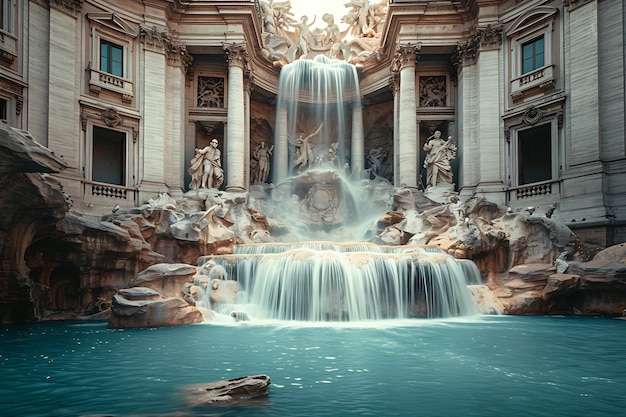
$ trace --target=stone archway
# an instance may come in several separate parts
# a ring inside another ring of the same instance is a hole
[[[63,311],[72,310],[81,305],[80,283],[79,274],[75,268],[68,266],[59,266],[52,270],[49,279],[49,302],[48,309],[52,311]]]

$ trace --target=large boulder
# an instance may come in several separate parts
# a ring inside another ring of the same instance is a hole
[[[563,314],[621,316],[626,308],[626,244],[620,244],[601,250],[592,260],[585,262],[575,261],[567,262],[560,257],[553,263],[530,263],[514,266],[507,273],[496,276],[491,276],[487,283],[503,305],[503,310],[508,314]]]
[[[142,271],[131,281],[131,287],[118,290],[113,299],[109,321],[109,326],[114,328],[127,327],[157,327],[199,323],[204,320],[201,312],[195,305],[195,300],[189,297],[188,290],[193,284],[197,270],[195,266],[183,264],[173,264],[161,263],[153,265]]]
[[[109,319],[109,327],[116,328],[159,327],[199,323],[203,321],[202,313],[197,309],[178,297],[163,297],[151,288],[135,289],[129,300],[129,292],[120,290],[113,298],[112,313]]]

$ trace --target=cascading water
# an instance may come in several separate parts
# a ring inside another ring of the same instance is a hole
[[[478,284],[481,280],[479,271],[472,262],[457,262],[453,257],[435,249],[411,246],[391,247],[359,243],[334,244],[327,242],[307,242],[291,244],[244,245],[236,248],[236,254],[205,257],[202,262],[209,261],[225,271],[227,278],[239,282],[239,293],[237,303],[210,307],[225,315],[244,312],[247,318],[308,321],[358,321],[390,319],[449,317],[476,314],[477,311],[466,285]],[[209,306],[210,293],[205,296],[205,306]]]
[[[481,283],[480,273],[472,262],[460,262],[437,249],[412,246],[388,247],[366,242],[355,243],[376,235],[377,221],[392,205],[392,185],[385,181],[384,185],[360,177],[364,156],[363,148],[361,108],[358,75],[355,66],[320,56],[313,60],[301,59],[282,68],[279,83],[274,161],[274,189],[272,193],[272,207],[265,207],[269,217],[284,222],[283,229],[291,230],[286,241],[306,243],[280,243],[236,246],[233,254],[204,257],[199,261],[208,282],[213,274],[220,278],[211,282],[199,306],[240,319],[270,319],[296,321],[359,321],[389,319],[448,317],[476,314],[477,310],[466,286]],[[229,288],[230,296],[217,296],[223,287]],[[375,198],[371,190],[379,190]],[[386,187],[388,194],[379,192]]]
[[[279,183],[291,175],[295,175],[310,168],[324,166],[342,169],[351,167],[353,173],[360,169],[362,156],[362,129],[361,102],[358,75],[355,67],[347,62],[319,55],[314,59],[301,59],[283,67],[280,75],[275,139],[276,149],[274,160],[275,169],[274,182]],[[287,149],[289,157],[285,158]]]

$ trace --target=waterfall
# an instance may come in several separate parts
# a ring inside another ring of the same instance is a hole
[[[418,247],[384,247],[365,243],[337,244],[330,242],[307,242],[302,244],[281,244],[245,245],[236,248],[236,254],[205,257],[226,270],[227,279],[238,281],[239,293],[237,305],[222,306],[222,314],[244,311],[250,319],[267,319],[305,321],[359,321],[393,319],[454,317],[476,314],[477,310],[466,286],[475,282],[478,271],[473,263],[456,261],[451,255]]]
[[[359,83],[356,67],[344,61],[329,58],[319,55],[313,59],[301,59],[282,67],[279,79],[279,91],[277,101],[277,116],[275,138],[276,151],[274,156],[276,168],[275,182],[280,182],[290,176],[315,166],[330,166],[341,169],[352,164],[352,152],[362,159],[362,137],[357,137],[353,144],[351,134],[358,135],[362,130],[362,126],[353,126],[353,109],[361,110],[361,101]],[[355,164],[360,167],[363,161],[359,160]],[[356,122],[362,125],[362,119]]]

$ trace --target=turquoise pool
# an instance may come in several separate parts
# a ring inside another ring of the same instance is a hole
[[[233,326],[204,324],[171,328],[114,330],[101,323],[52,322],[0,327],[0,410],[2,416],[77,416],[98,414],[128,416],[179,413],[192,416],[482,416],[614,416],[626,414],[626,321],[602,318],[481,316],[454,320],[383,321],[358,325],[308,326],[280,323],[246,324]],[[187,385],[263,373],[272,378],[269,398],[246,406],[190,407],[180,391]]]

